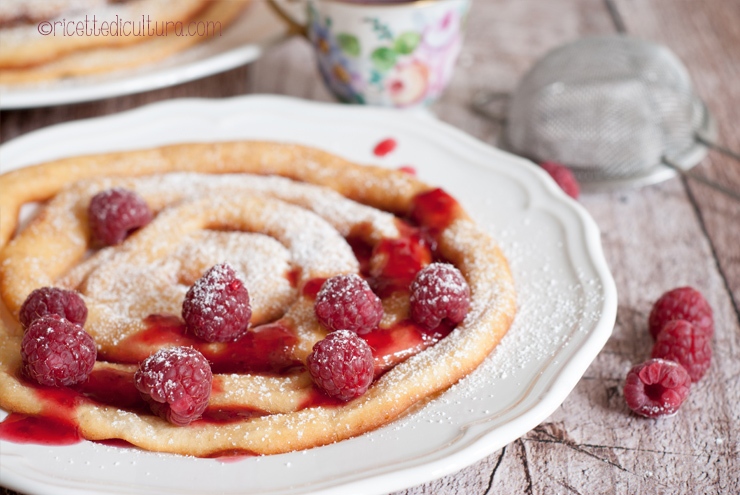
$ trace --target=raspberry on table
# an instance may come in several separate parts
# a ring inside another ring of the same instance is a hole
[[[664,325],[657,338],[652,351],[651,357],[677,362],[685,368],[691,378],[692,382],[697,382],[705,373],[710,366],[712,354],[711,339],[706,333],[685,320],[673,320]]]
[[[91,199],[88,209],[88,219],[93,241],[104,246],[116,245],[123,241],[131,231],[146,225],[152,220],[153,214],[146,202],[136,192],[122,188],[113,188],[98,193]]]
[[[651,418],[675,414],[688,395],[691,383],[691,379],[688,373],[680,364],[662,359],[651,359],[632,368],[627,375],[623,391],[626,403],[635,413]]]
[[[87,316],[88,310],[82,298],[77,292],[54,287],[42,287],[32,291],[21,306],[19,314],[19,319],[23,328],[27,328],[36,319],[46,315],[55,314],[64,318],[70,322],[77,325],[84,326]]]
[[[248,290],[237,276],[233,268],[228,263],[221,263],[213,266],[199,279],[193,284],[186,294],[182,307],[182,315],[188,330],[198,337],[209,342],[232,342],[238,340],[248,332],[252,312]]]
[[[575,199],[578,199],[580,192],[580,186],[572,171],[563,165],[553,162],[543,162],[539,166],[546,171],[554,180],[566,194]]]
[[[383,316],[383,307],[380,299],[372,290],[367,282],[358,275],[350,274],[331,277],[325,281],[317,295],[314,307],[315,313],[320,323],[330,330],[349,330],[361,335],[369,332],[377,328]]]
[[[49,314],[36,319],[29,325],[23,337],[21,345],[22,371],[25,375],[32,380],[42,385],[55,387],[70,386],[84,382],[93,370],[97,355],[96,345],[92,337],[83,330],[81,326],[75,324],[56,314]]]
[[[714,332],[714,326],[712,309],[701,293],[690,287],[680,287],[664,293],[654,304],[649,317],[649,331],[655,340],[664,325],[673,320],[685,320],[707,334],[711,338]]]
[[[371,349],[365,340],[352,331],[348,330],[338,330],[328,334],[324,339],[316,343],[307,359],[307,368],[316,385],[331,397],[346,401],[353,399],[362,395],[366,392],[373,380],[374,372],[374,362]]]
[[[207,407],[211,392],[212,378],[211,368],[205,357],[198,351],[189,347],[172,347],[162,349],[151,355],[141,363],[134,376],[135,386],[155,414],[175,425],[184,426],[199,418]]]
[[[435,262],[420,270],[410,287],[410,316],[417,323],[429,329],[433,329],[440,325],[445,319],[454,325],[463,321],[470,307],[470,288],[461,272],[451,264]]]

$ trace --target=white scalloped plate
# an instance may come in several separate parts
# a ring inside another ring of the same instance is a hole
[[[583,208],[562,193],[548,176],[530,163],[486,145],[430,117],[385,110],[313,103],[285,98],[259,96],[220,100],[174,100],[107,117],[59,125],[25,135],[0,148],[3,171],[37,162],[77,154],[150,147],[174,142],[228,140],[249,138],[299,142],[322,148],[356,161],[390,166],[413,165],[423,180],[446,188],[500,241],[510,261],[519,291],[519,313],[511,330],[487,361],[474,373],[417,412],[376,431],[332,445],[288,454],[240,459],[229,462],[152,453],[85,442],[71,446],[55,447],[0,442],[0,471],[3,485],[34,495],[133,494],[141,495],[258,494],[381,494],[426,482],[463,468],[508,444],[543,421],[563,402],[611,334],[617,309],[616,289],[602,253],[598,228]],[[382,159],[372,155],[374,145],[388,136],[398,140],[398,149]]]
[[[35,84],[13,85],[0,85],[0,109],[30,108],[84,102],[137,93],[179,84],[226,71],[251,62],[261,57],[265,50],[288,36],[288,28],[271,10],[266,1],[255,1],[253,5],[235,20],[233,24],[224,30],[223,35],[188,49],[159,62],[105,74],[75,77]]]

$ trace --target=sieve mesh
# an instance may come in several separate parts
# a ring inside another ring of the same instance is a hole
[[[505,133],[506,146],[516,153],[541,161],[556,161],[571,167],[579,180],[587,182],[631,178],[661,166],[662,160],[680,157],[696,146],[696,132],[706,119],[704,104],[695,97],[687,70],[671,51],[652,42],[621,36],[603,36],[584,38],[551,51],[525,75],[509,103]]]

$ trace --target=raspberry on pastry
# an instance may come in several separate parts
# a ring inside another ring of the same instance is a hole
[[[191,287],[186,294],[182,307],[182,315],[188,330],[198,337],[209,342],[226,342],[238,340],[247,333],[252,312],[248,290],[236,276],[234,269],[227,262],[212,267],[199,279]]]
[[[144,226],[151,221],[153,214],[146,202],[136,192],[121,188],[113,188],[98,193],[91,199],[88,210],[88,219],[93,240],[99,244],[105,246],[116,245],[123,241],[131,231]]]
[[[463,321],[470,307],[470,288],[459,270],[450,264],[436,262],[427,266],[419,272],[411,285],[410,300],[410,315],[412,319],[421,325],[429,329],[437,328],[445,319],[454,325]]]
[[[374,363],[371,349],[369,345],[353,331],[345,330],[337,330],[327,335],[327,337],[314,345],[312,353],[307,357],[307,367],[311,376],[318,387],[331,397],[337,398],[344,401],[348,401],[364,394],[372,382],[374,374]]]
[[[58,387],[74,385],[85,381],[93,369],[97,354],[95,343],[92,337],[83,330],[81,326],[73,323],[56,314],[49,314],[34,320],[27,329],[21,343],[21,355],[24,374],[33,381],[46,386]]]
[[[35,320],[43,316],[54,314],[60,316],[77,325],[84,326],[87,316],[88,310],[82,298],[77,292],[54,287],[41,287],[31,292],[24,302],[20,309],[19,318],[21,324],[25,329]]]
[[[183,426],[200,417],[207,407],[211,392],[212,372],[209,363],[199,351],[189,347],[171,347],[157,351],[142,362],[134,376],[135,386],[154,413],[173,424]]]
[[[366,281],[356,274],[341,275],[330,278],[324,282],[317,296],[314,308],[318,320],[326,327],[331,330],[349,330],[361,335],[368,333],[377,327],[383,316],[383,309],[381,301],[374,293]]]

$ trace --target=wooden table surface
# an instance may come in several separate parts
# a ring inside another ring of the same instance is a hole
[[[613,335],[572,393],[552,416],[526,435],[462,471],[398,493],[407,494],[648,494],[740,494],[740,203],[691,180],[673,179],[660,185],[605,194],[583,195],[580,200],[601,228],[603,246],[618,288],[619,308]],[[521,75],[547,50],[585,35],[623,32],[667,45],[686,63],[697,91],[717,119],[720,144],[740,151],[740,0],[475,0],[468,22],[467,40],[451,87],[433,109],[437,117],[486,142],[494,144],[501,126],[472,114],[469,103],[479,90],[511,92]],[[716,329],[713,364],[704,379],[693,387],[689,398],[676,416],[652,421],[634,416],[626,407],[621,390],[627,369],[648,357],[652,342],[645,325],[653,301],[666,290],[687,284],[703,292],[714,310]],[[113,113],[156,101],[180,97],[223,97],[254,93],[284,94],[315,100],[332,101],[319,80],[308,44],[296,37],[270,50],[262,59],[246,67],[171,88],[97,102],[40,109],[1,112],[0,135],[2,142],[51,124]],[[740,164],[714,151],[694,170],[728,187],[740,190]],[[16,493],[0,488],[2,495]]]

